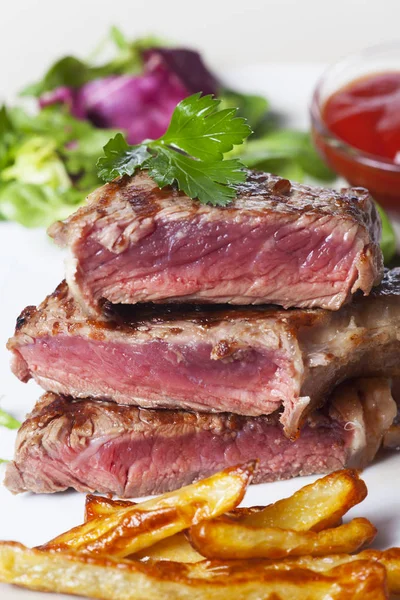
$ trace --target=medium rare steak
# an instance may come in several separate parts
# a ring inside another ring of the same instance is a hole
[[[360,296],[337,312],[318,309],[300,309],[288,311],[274,307],[221,307],[143,306],[123,307],[116,320],[88,320],[64,283],[37,308],[28,306],[18,319],[15,335],[7,345],[14,355],[12,370],[23,382],[33,377],[45,390],[81,398],[90,397],[146,407],[179,408],[201,411],[231,412],[251,416],[271,413],[283,406],[281,420],[288,436],[295,436],[304,414],[323,403],[336,383],[355,376],[400,376],[400,268],[387,273],[382,284],[367,297]]]
[[[168,491],[190,483],[232,465],[256,458],[260,461],[254,482],[263,482],[335,470],[348,466],[361,467],[372,460],[380,444],[382,436],[393,420],[396,410],[387,380],[370,379],[352,384],[350,389],[340,391],[347,394],[349,402],[345,408],[332,402],[332,415],[314,414],[308,421],[297,440],[291,443],[283,434],[282,428],[276,416],[251,418],[227,414],[199,414],[180,411],[157,411],[90,400],[74,400],[52,394],[46,394],[19,430],[16,445],[15,460],[7,468],[5,484],[13,492],[33,491],[39,493],[60,491],[71,487],[84,492],[112,493],[122,497],[132,497]]]
[[[106,299],[112,303],[134,304],[140,302],[228,303],[241,305],[270,303],[290,307],[320,307],[336,310],[360,288],[366,295],[382,276],[382,259],[379,245],[381,225],[375,206],[366,190],[350,189],[340,192],[297,184],[263,173],[249,172],[247,182],[239,186],[237,199],[225,208],[203,205],[170,188],[161,191],[146,174],[141,173],[132,178],[124,177],[102,187],[89,196],[88,204],[64,222],[53,225],[49,231],[59,245],[70,247],[70,257],[67,262],[67,280],[72,292],[86,310],[94,314]]]

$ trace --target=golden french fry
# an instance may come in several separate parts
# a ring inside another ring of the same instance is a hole
[[[113,514],[118,509],[130,507],[137,505],[137,503],[129,500],[116,500],[100,496],[96,496],[92,494],[87,494],[85,502],[85,508],[84,521],[86,522],[98,517],[104,517]]]
[[[342,554],[328,555],[321,557],[304,556],[293,558],[289,558],[276,561],[272,560],[267,561],[263,561],[265,568],[280,569],[292,569],[301,568],[310,569],[317,572],[323,572],[347,563],[357,561],[370,561],[377,562],[386,567],[389,591],[394,594],[400,594],[400,548],[391,548],[383,551],[371,549],[365,550],[357,554]]]
[[[195,550],[188,540],[185,534],[181,532],[158,542],[152,546],[144,549],[130,557],[139,560],[149,561],[148,560],[157,561],[164,560],[182,563],[194,563],[204,561],[204,557]]]
[[[367,496],[367,488],[357,471],[349,469],[335,472],[317,480],[313,483],[302,488],[290,497],[276,502],[259,511],[254,511],[244,517],[242,522],[247,525],[257,527],[278,527],[300,531],[320,531],[337,525],[341,518],[345,514],[355,505],[361,502]]]
[[[304,555],[319,556],[335,553],[350,553],[355,552],[373,540],[377,532],[376,528],[366,519],[359,518],[335,528],[318,532],[310,531],[301,532],[268,527],[264,528],[252,527],[223,518],[204,522],[191,528],[189,532],[191,541],[197,551],[206,557],[226,560],[260,558],[280,559],[289,556],[300,556]]]
[[[277,502],[266,507],[236,508],[230,512],[228,516],[246,525],[260,527],[282,527],[298,531],[307,530],[319,531],[324,528],[337,525],[341,518],[350,508],[364,499],[367,493],[365,484],[356,470],[343,470],[326,476],[309,485],[305,486],[290,497]],[[203,559],[191,546],[184,535],[178,535],[177,539],[170,537],[140,552],[137,556],[142,559],[175,560],[182,562],[196,562]],[[133,502],[115,500],[89,495],[86,500],[86,520],[96,517],[110,515],[122,507],[133,506]]]
[[[165,561],[150,563],[70,553],[29,549],[15,542],[2,542],[0,546],[0,581],[42,591],[74,594],[105,600],[224,600],[231,598],[242,600],[276,600],[281,597],[287,600],[386,600],[386,571],[380,564],[370,561],[357,561],[320,573],[298,568],[293,570],[264,568],[262,564],[242,563],[224,564],[210,562],[186,565]]]
[[[136,502],[128,500],[116,500],[102,496],[98,496],[91,494],[87,494],[85,501],[85,508],[84,521],[86,522],[91,520],[94,518],[108,516],[112,514],[117,510],[124,507],[128,507],[137,506]],[[230,511],[226,514],[237,520],[252,514],[257,513],[265,509],[265,506],[255,506],[253,507],[238,507]]]
[[[185,563],[191,563],[204,560],[204,557],[197,552],[189,542],[185,534],[181,532],[164,539],[156,543],[150,547],[145,548],[131,557],[139,560],[167,560]],[[87,521],[97,517],[110,515],[114,513],[122,507],[135,506],[134,502],[109,499],[104,497],[91,495],[87,495],[85,506],[85,520]]]
[[[41,547],[41,549],[74,550],[85,553],[100,554],[108,554],[123,557],[133,554],[204,520],[216,517],[236,507],[242,499],[255,469],[256,461],[247,464],[229,468],[199,482],[139,504],[121,508],[108,516],[95,518],[63,534]]]

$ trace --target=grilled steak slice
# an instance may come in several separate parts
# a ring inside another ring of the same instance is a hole
[[[352,387],[350,401],[343,421],[333,402],[334,417],[317,414],[309,418],[297,441],[291,442],[283,435],[282,428],[276,416],[251,418],[227,414],[212,415],[177,411],[155,411],[90,400],[74,400],[46,393],[19,430],[16,446],[15,461],[8,466],[5,483],[12,492],[32,491],[37,493],[61,491],[71,487],[79,491],[110,493],[123,497],[132,497],[168,491],[212,474],[225,467],[257,458],[261,461],[253,482],[257,483],[288,478],[295,476],[332,471],[349,465],[359,467],[372,459],[384,432],[389,427],[396,411],[387,380],[371,380]],[[376,420],[372,447],[367,444],[371,426],[377,411],[377,404],[386,419]]]
[[[239,187],[238,198],[226,208],[205,206],[172,189],[161,191],[149,177],[142,173],[132,178],[125,177],[100,188],[89,197],[89,203],[63,223],[57,223],[48,230],[59,245],[69,246],[71,255],[67,265],[67,281],[73,293],[86,309],[94,313],[105,299],[112,303],[163,302],[253,304],[271,303],[288,307],[320,307],[336,310],[360,288],[366,295],[382,276],[382,260],[379,245],[381,225],[373,201],[364,189],[351,189],[341,192],[304,186],[263,173],[249,172],[247,182]]]
[[[273,307],[217,307],[145,306],[123,307],[124,318],[118,321],[88,320],[63,283],[38,309],[29,306],[18,319],[15,335],[7,345],[14,352],[13,371],[23,382],[32,377],[46,390],[79,398],[91,397],[147,407],[184,408],[199,411],[231,412],[251,416],[271,413],[283,406],[281,420],[289,437],[296,435],[304,413],[320,405],[336,384],[353,376],[400,376],[400,268],[387,274],[382,284],[367,297],[359,297],[336,313],[319,309],[284,310]]]

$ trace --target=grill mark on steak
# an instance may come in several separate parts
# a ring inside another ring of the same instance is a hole
[[[24,325],[28,323],[33,315],[36,311],[36,307],[31,305],[26,307],[17,318],[16,322],[16,326],[15,330],[16,332],[23,328]]]
[[[295,437],[306,414],[323,403],[334,385],[349,378],[362,376],[391,377],[400,376],[400,268],[387,273],[381,285],[368,297],[357,294],[352,303],[335,312],[318,309],[296,309],[287,311],[274,307],[177,306],[142,305],[114,307],[113,318],[88,319],[69,293],[65,282],[35,310],[24,311],[24,325],[19,324],[7,347],[14,353],[13,372],[24,382],[33,377],[46,390],[82,397],[90,396],[122,403],[161,408],[183,408],[200,411],[231,412],[252,416],[271,413],[283,406],[282,421],[288,436]]]
[[[132,178],[125,176],[96,190],[88,199],[88,203],[63,223],[55,223],[48,231],[59,245],[69,245],[72,257],[67,270],[67,279],[73,294],[92,315],[99,312],[105,302],[131,304],[150,301],[159,302],[258,304],[269,302],[287,307],[321,307],[336,310],[359,288],[366,294],[381,280],[383,266],[379,244],[381,227],[378,213],[368,192],[356,188],[339,192],[296,184],[268,174],[248,171],[246,182],[238,186],[238,196],[226,207],[205,206],[172,188],[159,189],[144,172]]]
[[[80,491],[110,493],[124,498],[168,491],[210,475],[228,466],[259,458],[259,467],[252,482],[258,483],[302,475],[332,471],[349,465],[360,468],[372,460],[396,412],[396,406],[391,396],[389,383],[385,380],[362,380],[343,387],[327,409],[310,416],[298,440],[291,442],[284,437],[278,415],[250,418],[226,413],[217,415],[179,411],[150,410],[85,399],[79,400],[48,394],[43,396],[18,432],[14,461],[7,468],[5,484],[14,493],[29,491],[40,493],[60,491],[72,487]],[[347,395],[347,406],[340,402],[343,395]],[[383,417],[378,418],[377,401]]]

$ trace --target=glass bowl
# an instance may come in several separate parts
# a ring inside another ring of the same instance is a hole
[[[317,149],[332,169],[343,177],[353,186],[359,186],[367,188],[375,199],[398,218],[400,214],[400,165],[389,160],[357,149],[338,137],[328,128],[323,119],[323,111],[325,103],[331,95],[352,81],[374,74],[388,72],[400,72],[400,42],[393,42],[372,47],[355,54],[351,55],[329,67],[322,76],[318,83],[314,93],[310,110],[311,114],[312,136]]]

